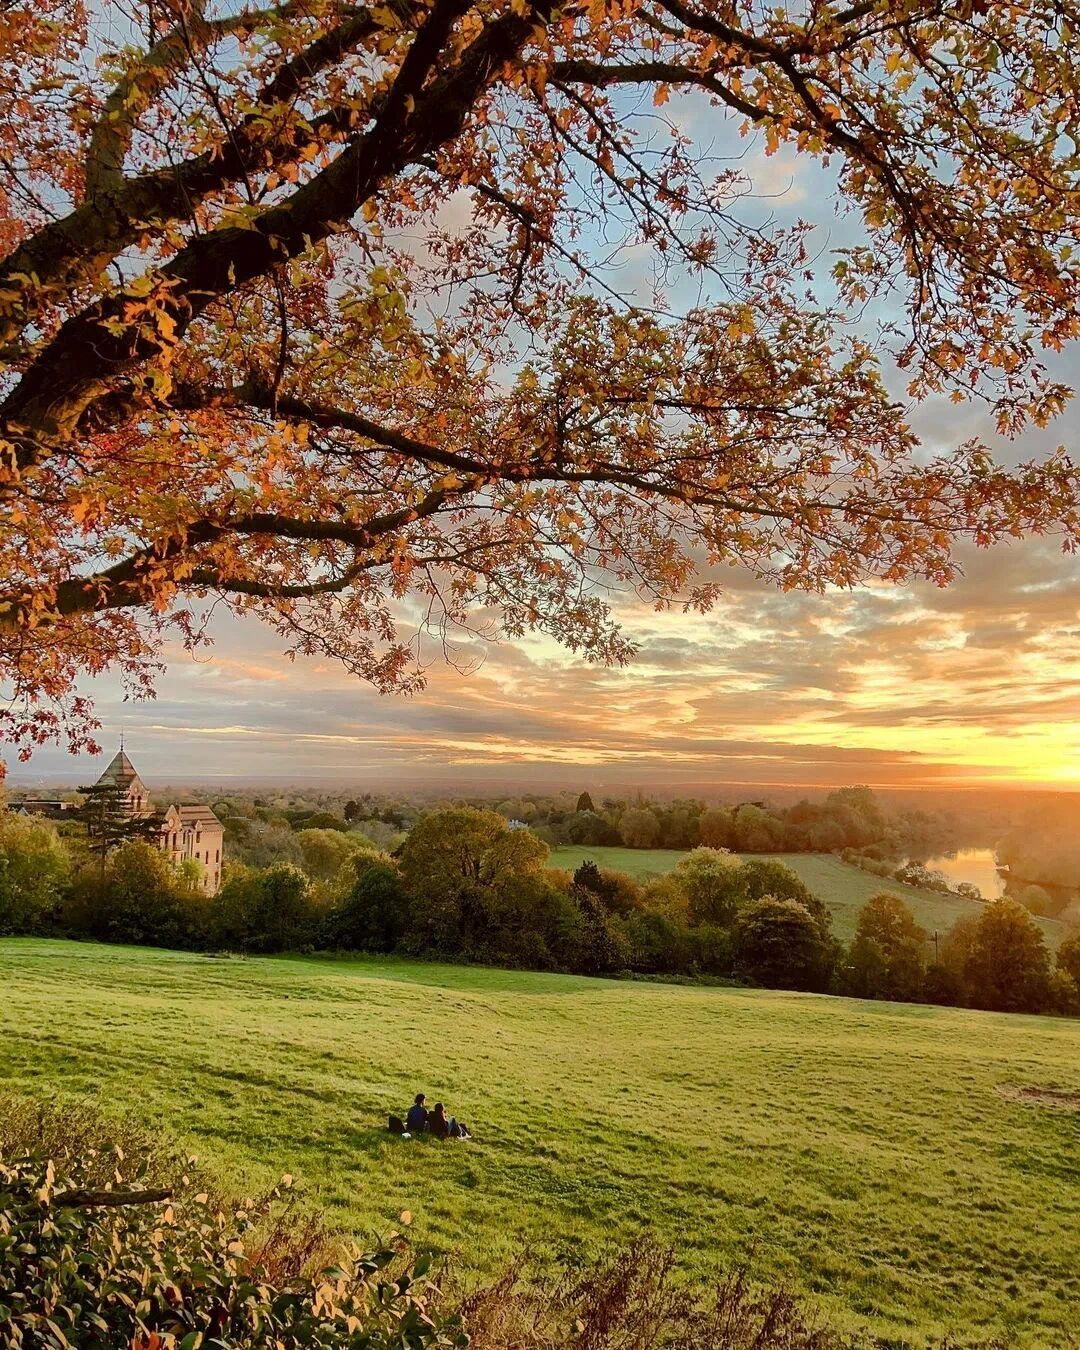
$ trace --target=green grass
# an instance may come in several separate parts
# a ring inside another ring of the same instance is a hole
[[[833,932],[844,941],[854,936],[859,910],[871,896],[885,889],[903,897],[920,925],[932,934],[936,930],[943,935],[960,917],[979,912],[982,902],[920,889],[870,874],[830,854],[777,853],[742,857],[769,857],[790,866],[816,895],[826,903],[833,917]],[[552,849],[549,861],[550,867],[572,869],[588,858],[601,866],[620,870],[640,879],[669,872],[687,853],[668,849],[642,850],[619,847],[560,846]],[[1036,918],[1050,948],[1055,950],[1067,930],[1060,921]]]
[[[916,1341],[947,1329],[1017,1331],[1024,1345],[1062,1345],[1080,1307],[1080,1158],[1076,1115],[1008,1101],[996,1089],[1008,1083],[1080,1088],[1080,1023],[756,991],[657,985],[379,960],[217,959],[172,952],[34,940],[0,940],[0,1081],[36,1093],[98,1094],[116,1109],[167,1126],[202,1157],[256,1185],[286,1170],[341,1229],[363,1233],[385,1228],[403,1207],[414,1211],[416,1239],[491,1273],[525,1243],[545,1257],[590,1256],[647,1228],[677,1243],[689,1268],[706,1272],[754,1254],[754,1269],[822,1297],[832,1316]],[[422,1087],[463,1116],[476,1131],[476,1142],[398,1141],[384,1130],[384,1119]]]

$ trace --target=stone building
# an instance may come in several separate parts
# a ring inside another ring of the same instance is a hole
[[[175,864],[191,859],[199,864],[202,890],[210,896],[220,888],[223,856],[223,825],[211,808],[196,804],[170,804],[160,816],[160,827],[157,837],[158,845]],[[117,784],[126,788],[129,816],[155,815],[148,791],[122,746],[101,775],[98,782]]]

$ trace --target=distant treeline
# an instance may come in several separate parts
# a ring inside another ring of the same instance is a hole
[[[202,896],[194,877],[143,840],[126,841],[103,860],[89,859],[47,824],[0,813],[0,933],[50,934],[194,949],[263,953],[322,950],[398,953],[503,966],[594,974],[717,979],[780,988],[1031,1012],[1080,1012],[1080,934],[1064,941],[1054,967],[1039,928],[1025,908],[1010,901],[989,903],[955,925],[932,960],[926,937],[901,899],[885,891],[867,901],[853,942],[844,947],[831,933],[828,908],[785,864],[765,857],[744,861],[712,846],[694,849],[667,875],[644,883],[586,862],[573,873],[548,868],[548,845],[532,831],[493,812],[458,806],[420,816],[391,857],[362,835],[316,825],[293,832],[303,865],[281,860],[264,867],[232,861],[217,896]]]
[[[669,800],[648,797],[595,799],[587,790],[577,794],[530,795],[494,802],[484,798],[464,797],[429,803],[371,795],[350,798],[338,794],[205,797],[225,823],[230,855],[265,865],[270,861],[299,861],[289,841],[291,832],[305,827],[360,831],[381,847],[392,848],[422,814],[431,810],[467,806],[492,810],[507,821],[525,824],[548,845],[612,846],[689,850],[701,844],[743,852],[837,852],[849,848],[879,859],[922,859],[963,846],[994,842],[984,822],[944,810],[904,809],[890,812],[868,787],[847,787],[829,793],[820,801],[802,800],[784,806],[757,799],[715,806],[697,798]]]

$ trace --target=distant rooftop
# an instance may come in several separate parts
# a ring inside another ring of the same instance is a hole
[[[101,783],[112,783],[129,784],[140,777],[122,747],[112,759],[97,781]]]

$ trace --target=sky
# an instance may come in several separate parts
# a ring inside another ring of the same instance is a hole
[[[656,614],[628,596],[618,608],[640,651],[631,666],[613,670],[586,665],[545,638],[511,644],[461,643],[448,662],[431,650],[427,690],[413,698],[380,695],[326,659],[285,660],[272,633],[256,623],[218,622],[212,649],[194,658],[176,650],[153,702],[125,703],[109,680],[94,686],[107,754],[123,730],[128,751],[150,782],[353,784],[374,792],[424,784],[440,791],[502,791],[510,788],[726,792],[733,787],[825,787],[863,781],[879,787],[1080,786],[1080,570],[1048,540],[964,555],[965,576],[950,588],[874,586],[832,595],[778,594],[733,572],[724,600],[710,615]],[[102,764],[42,750],[28,766],[12,766],[12,783],[82,782]]]
[[[254,619],[217,618],[210,628],[215,644],[193,656],[176,647],[153,702],[125,702],[116,681],[104,678],[81,686],[96,699],[104,752],[111,755],[123,730],[128,751],[149,783],[309,783],[377,791],[424,785],[437,791],[624,790],[729,795],[733,789],[822,788],[861,782],[884,788],[1080,787],[1080,561],[1050,538],[960,553],[964,575],[950,587],[873,585],[824,595],[780,594],[734,570],[724,575],[724,599],[707,616],[652,612],[630,593],[613,595],[615,609],[639,653],[627,668],[589,667],[546,637],[501,644],[462,640],[447,662],[441,650],[426,649],[427,688],[413,698],[380,695],[325,659],[283,657],[278,639]],[[766,159],[751,145],[747,169],[779,223],[808,216],[823,256],[846,239],[824,176],[794,160]],[[913,421],[929,446],[951,446],[977,433],[995,442],[981,410],[941,403],[917,409]],[[84,782],[105,764],[46,747],[27,765],[9,764],[11,785]],[[996,443],[1006,460],[1043,450],[1067,437],[1073,414],[1014,447]],[[1056,364],[1062,377],[1080,384],[1080,355],[1071,351]],[[677,113],[691,123],[701,110],[689,102]]]

